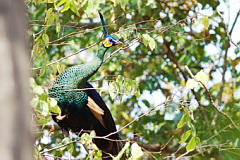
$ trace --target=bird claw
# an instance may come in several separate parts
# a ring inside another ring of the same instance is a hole
[[[66,116],[67,115],[63,115],[63,116],[59,114],[59,115],[55,118],[59,121],[63,120]]]

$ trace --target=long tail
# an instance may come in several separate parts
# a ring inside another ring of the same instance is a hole
[[[101,12],[98,11],[101,21],[103,29],[104,35],[104,36],[108,35],[105,22],[103,17],[101,13]]]

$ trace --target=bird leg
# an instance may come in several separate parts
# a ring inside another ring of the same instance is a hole
[[[69,131],[66,129],[62,128],[62,131],[65,138],[69,137],[67,138],[71,137],[69,135]]]

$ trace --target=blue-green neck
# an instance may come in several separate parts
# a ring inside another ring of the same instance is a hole
[[[108,49],[109,48],[105,48],[102,44],[99,48],[95,58],[93,60],[96,58],[99,58],[103,63],[104,56],[106,52]]]
[[[62,91],[72,89],[84,88],[86,87],[86,83],[91,76],[94,75],[102,64],[103,62],[104,56],[107,50],[107,48],[100,46],[98,51],[94,58],[89,62],[71,67],[67,69],[58,76],[54,82],[53,88],[49,90],[51,91],[50,92]],[[72,95],[72,92],[68,92],[64,93],[58,92],[60,93],[55,93],[50,95],[53,97],[58,98],[62,98],[62,94]]]
[[[93,59],[89,62],[86,63],[82,65],[79,65],[79,69],[81,70],[81,74],[82,74],[77,81],[79,82],[78,87],[85,87],[85,85],[88,79],[95,74],[102,64],[104,59],[104,56],[106,52],[109,49],[102,46],[100,46],[97,53]]]

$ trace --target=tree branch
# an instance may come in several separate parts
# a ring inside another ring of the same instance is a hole
[[[218,102],[218,106],[222,105],[221,104],[223,92],[224,86],[226,82],[225,79],[225,75],[227,70],[227,66],[228,62],[227,64],[228,50],[230,46],[229,43],[230,40],[233,44],[236,44],[232,41],[231,36],[232,32],[235,26],[235,25],[240,13],[240,9],[236,16],[231,29],[229,33],[228,30],[228,29],[226,24],[224,22],[224,27],[225,29],[229,40],[226,46],[226,48],[223,61],[224,61],[223,64],[223,69],[222,78],[221,82],[222,81],[219,92]],[[216,122],[216,120],[218,116],[218,114],[215,114],[215,115],[211,123],[212,126],[214,126]],[[223,20],[224,18],[220,12],[218,10],[217,12],[220,16]],[[238,46],[234,45],[237,47],[240,47]]]
[[[230,42],[235,46],[240,49],[240,46],[239,46],[232,40],[231,35],[235,25],[240,14],[240,8],[239,10],[234,21],[232,28],[231,28],[230,32],[229,32],[226,24],[224,22],[225,29],[227,34],[227,38],[228,37]],[[218,11],[217,12],[220,16],[223,20],[224,19],[223,15]]]
[[[169,58],[177,67],[181,73],[185,81],[186,83],[188,79],[183,70],[177,59],[177,58],[173,52],[172,51],[170,47],[170,43],[169,43],[165,40],[164,39],[164,44],[165,44],[168,50],[168,53],[170,54],[167,54]],[[199,107],[199,109],[202,115],[204,120],[205,120],[207,128],[209,129],[210,128],[209,123],[209,121],[207,117],[206,113],[204,109],[201,105],[199,96],[197,94],[194,90],[191,90],[194,96],[198,103]]]
[[[217,112],[221,114],[231,121],[231,122],[234,126],[234,127],[240,131],[240,130],[239,128],[231,118],[231,117],[224,112],[221,111],[218,106],[215,105],[212,97],[210,91],[209,91],[204,83],[198,80],[194,77],[192,73],[188,67],[189,66],[185,66],[186,69],[191,76],[192,78],[193,79],[197,82],[201,84],[204,88],[207,93],[208,97],[210,102]]]

